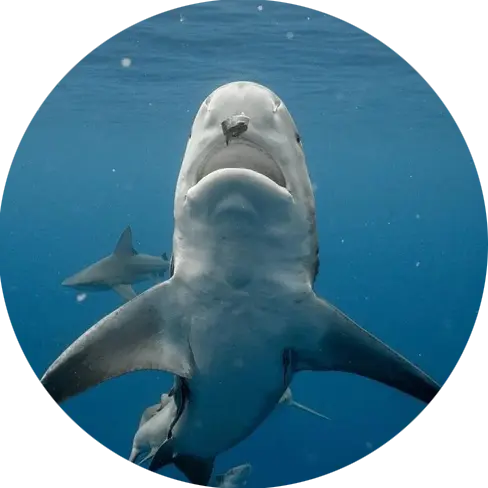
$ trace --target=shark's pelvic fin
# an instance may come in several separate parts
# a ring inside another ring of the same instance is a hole
[[[416,366],[368,332],[363,329],[339,310],[330,304],[314,295],[313,299],[307,305],[308,325],[298,329],[295,365],[295,370],[338,371],[353,373],[372,379],[397,389],[414,397],[426,403],[430,402],[438,392],[440,387],[436,382]]]
[[[116,246],[113,254],[120,257],[126,257],[136,255],[137,253],[133,246],[132,234],[132,230],[130,226],[127,226],[120,236]]]
[[[148,290],[105,317],[87,331],[62,353],[58,359],[51,365],[41,379],[42,383],[54,399],[59,403],[107,380],[136,370],[162,370],[186,378],[191,377],[194,364],[185,329],[178,318],[178,305],[174,299],[173,281],[169,280]],[[168,310],[172,312],[166,317],[163,313]]]
[[[114,291],[122,297],[125,301],[129,301],[136,297],[137,295],[131,285],[127,284],[119,284],[113,286]]]

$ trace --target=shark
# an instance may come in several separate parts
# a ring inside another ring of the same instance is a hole
[[[342,372],[358,375],[397,390],[418,400],[423,406],[433,401],[441,386],[423,370],[355,322],[352,318],[314,290],[320,264],[315,201],[300,133],[284,101],[268,87],[251,81],[235,81],[218,87],[204,99],[194,118],[175,189],[173,245],[169,278],[137,296],[93,325],[61,353],[40,379],[44,387],[58,404],[103,382],[134,371],[159,370],[173,374],[178,383],[174,397],[176,411],[166,438],[148,465],[153,472],[173,463],[194,484],[208,486],[217,456],[248,438],[270,415],[296,375],[303,371]]]
[[[153,458],[160,446],[166,439],[172,423],[177,412],[177,408],[173,392],[161,394],[161,399],[159,403],[149,406],[143,411],[138,428],[134,437],[131,452],[129,457],[129,461],[140,465]],[[302,404],[295,401],[290,387],[289,386],[279,401],[277,406],[291,406],[309,413],[320,418],[330,420],[330,418]]]
[[[216,475],[213,485],[218,488],[242,488],[247,485],[248,479],[252,473],[252,466],[249,462],[244,464],[233,467],[224,473]]]
[[[114,251],[109,255],[92,264],[64,280],[61,285],[83,291],[100,291],[112,289],[120,295],[125,302],[134,298],[136,294],[132,286],[135,283],[151,279],[160,279],[169,269],[169,260],[165,252],[161,257],[138,253],[134,248],[131,227],[127,226],[120,236]]]

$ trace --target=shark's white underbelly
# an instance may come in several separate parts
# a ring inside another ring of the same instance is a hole
[[[282,337],[274,333],[274,328],[269,323],[277,318],[255,311],[234,309],[231,313],[222,315],[207,325],[197,326],[191,336],[191,344],[197,366],[198,372],[189,384],[191,393],[181,418],[174,430],[177,451],[203,457],[212,457],[232,447],[252,433],[274,408],[286,388],[284,377]]]

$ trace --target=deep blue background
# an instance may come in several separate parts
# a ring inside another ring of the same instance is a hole
[[[484,284],[487,245],[486,216],[478,177],[465,142],[447,109],[423,79],[406,62],[379,41],[352,26],[321,13],[285,4],[226,0],[171,11],[138,24],[107,41],[75,67],[51,93],[26,132],[11,169],[2,205],[1,254],[2,287],[15,332],[35,373],[40,376],[62,350],[92,324],[122,303],[114,292],[94,294],[77,304],[75,292],[60,287],[62,279],[112,251],[122,228],[131,223],[139,251],[155,254],[171,250],[174,186],[193,117],[204,98],[220,84],[244,78],[266,84],[283,98],[300,128],[316,193],[321,260],[317,291],[364,326],[444,383],[462,352],[475,321]],[[420,403],[396,391],[367,380],[339,373],[303,373],[296,377],[292,386],[297,399],[333,418],[330,423],[287,408],[278,409],[248,440],[218,458],[216,472],[247,461],[255,466],[249,488],[295,483],[341,468],[380,446],[406,426],[423,409]],[[143,372],[113,380],[67,402],[63,407],[80,426],[108,447],[126,458],[142,411],[172,384],[170,375]],[[120,66],[124,56],[132,59],[130,68]],[[172,467],[163,473],[183,479]]]

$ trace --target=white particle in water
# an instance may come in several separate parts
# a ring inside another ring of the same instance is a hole
[[[262,11],[263,10],[263,6],[261,5],[260,4],[257,8],[258,11]]]
[[[420,219],[420,214],[416,214],[416,216],[415,216],[417,220]]]
[[[417,261],[416,263],[416,267],[419,267],[420,265],[420,261]]]
[[[87,297],[86,293],[80,293],[82,294],[78,294],[76,297],[77,302],[79,303],[83,302],[86,298]]]
[[[131,59],[126,57],[121,60],[121,63],[122,67],[127,68],[131,66],[132,62],[132,60]]]
[[[185,17],[181,14],[180,15],[180,21],[181,23],[185,21]]]
[[[112,171],[114,174],[116,172],[115,168],[113,168]]]
[[[287,39],[289,39],[290,40],[294,38],[294,33],[290,31],[291,32],[287,32],[286,35]]]
[[[341,239],[341,243],[344,243],[345,242],[344,239]]]

